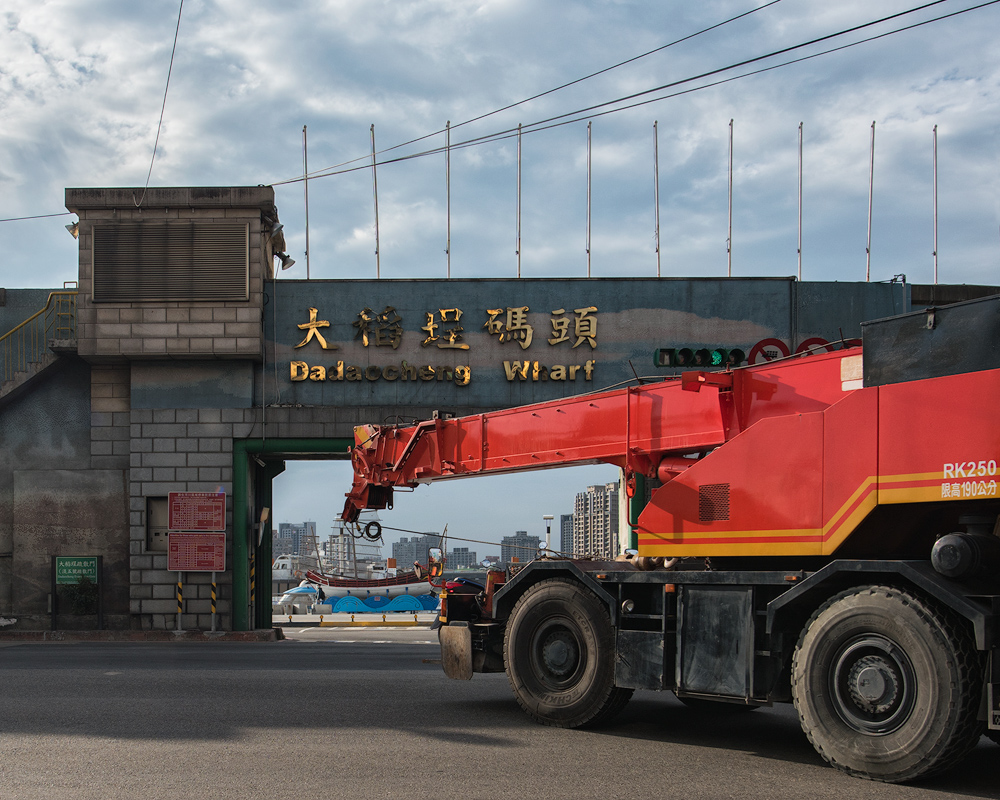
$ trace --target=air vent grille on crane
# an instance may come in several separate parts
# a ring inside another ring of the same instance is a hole
[[[730,516],[730,483],[721,483],[719,484],[707,484],[699,486],[699,522],[729,521]]]

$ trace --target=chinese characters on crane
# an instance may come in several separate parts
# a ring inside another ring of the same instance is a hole
[[[950,462],[943,465],[942,476],[945,480],[941,485],[941,498],[954,500],[975,497],[997,497],[997,477],[998,468],[996,459]]]

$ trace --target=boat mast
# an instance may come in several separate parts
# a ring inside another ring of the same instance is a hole
[[[317,560],[317,567],[320,574],[325,576],[322,560],[320,553],[318,541],[319,537],[314,535],[313,539]]]
[[[357,540],[354,534],[352,532],[350,542],[350,548],[352,557],[353,571],[353,575],[355,579],[359,578],[357,564],[357,551],[356,544]],[[355,525],[356,529],[359,526]]]

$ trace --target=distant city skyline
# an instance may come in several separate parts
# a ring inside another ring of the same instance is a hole
[[[448,526],[448,548],[468,546],[478,552],[480,561],[491,554],[499,557],[502,538],[522,529],[544,541],[546,528],[544,515],[552,514],[558,522],[563,514],[572,513],[576,495],[591,485],[601,485],[619,480],[618,467],[601,465],[447,481],[419,487],[414,492],[396,492],[393,508],[379,511],[385,551],[391,554],[391,546],[401,538],[430,534],[437,536]],[[275,479],[272,518],[275,526],[286,520],[316,520],[319,538],[327,536],[342,508],[343,495],[350,487],[353,475],[349,461],[286,461],[286,471]],[[553,547],[557,541],[558,528],[553,524]],[[323,487],[321,492],[313,491],[316,485]]]

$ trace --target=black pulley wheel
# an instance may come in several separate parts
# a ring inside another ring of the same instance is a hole
[[[504,646],[505,669],[519,704],[536,721],[547,725],[570,728],[595,725],[605,722],[621,710],[632,695],[632,690],[614,687],[615,634],[606,608],[592,591],[569,579],[553,578],[541,582],[528,589],[515,605],[507,625]]]
[[[902,782],[948,769],[974,747],[983,729],[977,715],[981,692],[982,664],[966,626],[909,592],[886,586],[870,586],[846,591],[830,599],[812,617],[803,630],[793,659],[792,692],[803,729],[819,753],[833,765],[855,776],[888,782]]]

